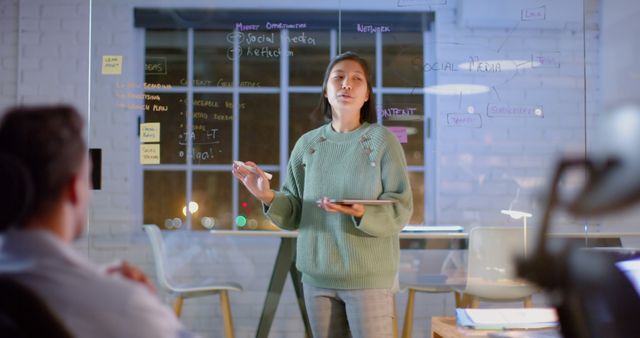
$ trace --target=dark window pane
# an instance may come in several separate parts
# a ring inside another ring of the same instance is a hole
[[[145,116],[144,120],[146,123],[153,122],[160,122],[160,164],[181,164],[186,163],[186,156],[185,152],[186,146],[186,130],[185,95],[181,94],[147,92],[145,96]]]
[[[279,229],[264,216],[261,202],[248,192],[249,191],[240,184],[239,190],[238,213],[234,219],[238,228],[242,230],[276,230]],[[270,183],[271,187],[276,188],[280,186],[280,177],[279,173],[273,173],[273,177]]]
[[[279,137],[280,133],[279,112],[279,96],[270,94],[244,94],[240,96],[240,137],[239,152],[240,160],[245,161],[250,160],[260,165],[271,164],[278,164],[279,158]]]
[[[232,67],[233,65],[232,58],[227,55],[232,46],[227,40],[227,36],[231,33],[220,31],[194,31],[194,75],[193,77],[195,86],[220,86],[229,87],[232,83]]]
[[[240,82],[251,83],[256,87],[275,86],[279,86],[280,72],[280,31],[253,31],[251,32],[240,32],[236,33],[240,42]],[[233,48],[233,40],[231,37],[230,47]],[[228,54],[233,58],[233,53]]]
[[[325,120],[323,114],[315,111],[321,96],[320,92],[316,94],[300,93],[291,93],[289,96],[289,107],[290,113],[289,118],[289,153],[291,152],[298,138],[308,131],[318,127],[323,124]]]
[[[413,65],[421,63],[423,53],[422,42],[422,32],[408,32],[406,33],[393,33],[383,34],[383,55],[382,59],[383,67],[383,86],[390,87],[422,87],[423,72],[417,71]]]
[[[383,98],[383,103],[382,107],[376,107],[382,117],[383,125],[390,128],[400,139],[409,165],[424,165],[424,131],[423,122],[424,118],[423,95],[385,95]]]
[[[420,172],[410,172],[409,177],[411,185],[413,197],[413,213],[410,220],[409,224],[425,224],[425,218],[423,206],[424,204],[424,195],[425,191],[424,180],[424,173]]]
[[[144,205],[143,224],[155,224],[162,228],[168,229],[177,228],[184,226],[186,218],[182,211],[186,204],[185,191],[185,172],[155,171],[145,171],[143,179],[144,181]]]
[[[230,164],[232,160],[232,109],[233,105],[231,94],[194,94],[193,111],[193,164]]]
[[[230,172],[201,172],[195,171],[193,174],[193,181],[192,200],[198,204],[198,210],[192,214],[192,229],[196,230],[223,229],[232,229],[233,218],[232,215],[231,198],[232,176]]]
[[[165,84],[173,86],[182,86],[186,85],[187,59],[187,34],[185,30],[146,30],[145,41],[146,45],[145,54],[145,82],[153,84]]]
[[[323,32],[307,31],[289,31],[289,49],[293,54],[290,58],[290,85],[295,86],[321,86],[325,69],[330,60],[330,35],[328,31]]]

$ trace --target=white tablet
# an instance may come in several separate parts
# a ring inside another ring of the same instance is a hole
[[[338,200],[330,199],[329,201],[330,203],[341,204],[349,205],[354,204],[375,205],[383,205],[392,204],[396,201],[388,200],[371,200],[349,199],[344,199]]]

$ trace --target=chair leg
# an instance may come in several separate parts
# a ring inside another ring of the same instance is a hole
[[[174,303],[174,311],[177,317],[179,318],[181,315],[182,307],[183,303],[183,299],[182,295],[178,295]]]
[[[456,291],[454,291],[455,301],[456,308],[463,308],[463,293]]]
[[[455,291],[455,296],[456,308],[467,308],[471,307],[472,303],[474,297],[467,294],[463,292]]]
[[[393,296],[393,313],[392,322],[393,334],[393,338],[398,338],[398,323],[396,306],[395,297],[395,293]]]
[[[471,297],[470,304],[470,308],[478,308],[480,305],[480,301],[478,297],[472,296]]]
[[[412,334],[413,321],[414,303],[415,293],[415,289],[409,288],[408,293],[407,302],[405,311],[403,329],[402,334],[402,338],[410,338]]]
[[[524,306],[525,308],[529,308],[533,307],[532,298],[532,296],[529,296],[524,299]]]
[[[226,338],[233,338],[234,336],[232,317],[229,298],[227,290],[220,290],[220,304],[223,318],[225,333]]]

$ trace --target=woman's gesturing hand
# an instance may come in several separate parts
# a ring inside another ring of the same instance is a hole
[[[265,174],[254,162],[248,161],[244,164],[255,169],[255,173],[235,163],[232,166],[232,174],[241,181],[250,193],[267,205],[270,205],[275,196],[274,192],[270,189],[270,185],[268,177]]]

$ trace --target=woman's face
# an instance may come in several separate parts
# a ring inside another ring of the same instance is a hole
[[[364,70],[358,62],[353,60],[344,60],[335,64],[331,70],[324,95],[328,100],[334,113],[344,114],[349,113],[355,113],[358,118],[360,117],[360,109],[369,98],[366,75]]]

